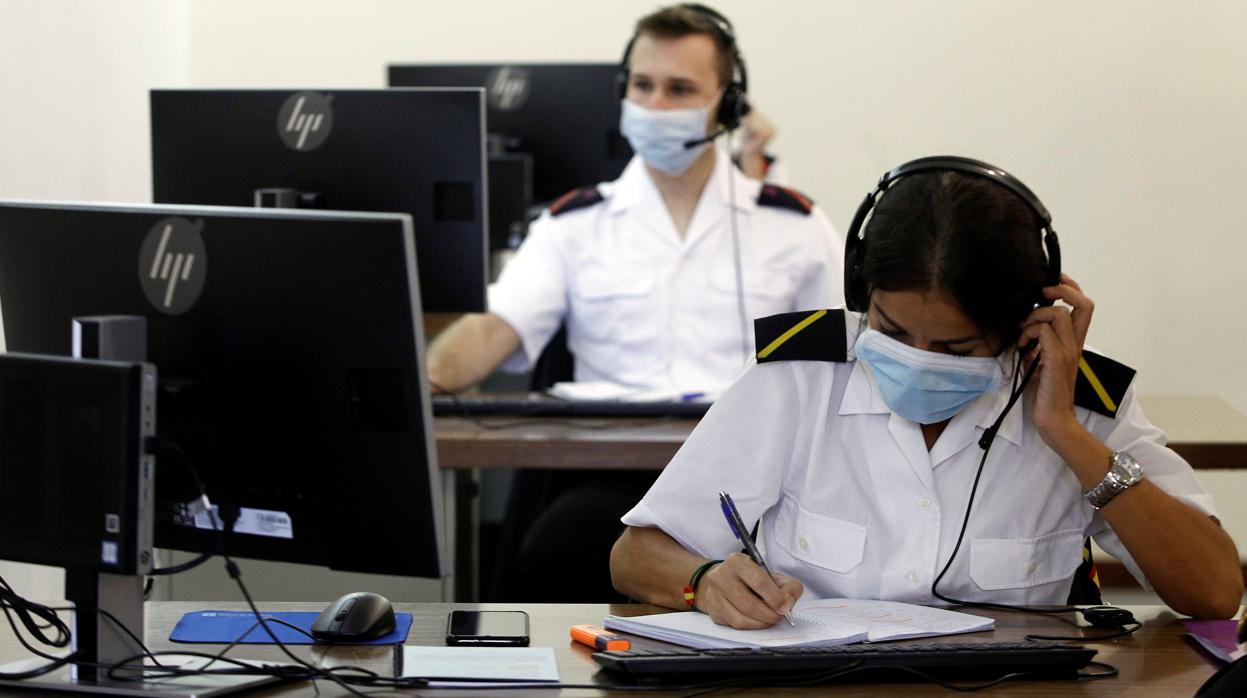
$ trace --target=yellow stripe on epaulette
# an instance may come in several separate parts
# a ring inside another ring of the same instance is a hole
[[[1079,364],[1079,370],[1075,384],[1075,404],[1079,406],[1110,417],[1115,417],[1123,399],[1136,373],[1134,369],[1101,355],[1084,349]]]
[[[843,362],[847,357],[847,341],[843,310],[819,310],[787,313],[756,319],[754,324],[758,363],[788,360],[809,360]]]

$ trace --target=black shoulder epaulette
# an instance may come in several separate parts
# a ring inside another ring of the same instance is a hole
[[[847,361],[847,343],[844,310],[817,310],[792,312],[755,319],[754,323],[757,361],[761,363],[788,360],[804,360],[842,362]]]
[[[561,196],[550,205],[548,210],[553,217],[572,211],[594,205],[602,201],[604,197],[598,190],[596,186],[586,186],[568,192]]]
[[[783,208],[795,211],[804,215],[809,215],[813,209],[814,203],[810,198],[795,190],[772,184],[764,184],[761,188],[757,200],[758,206],[765,206]]]
[[[1134,369],[1084,348],[1075,385],[1075,405],[1114,418],[1136,373]]]

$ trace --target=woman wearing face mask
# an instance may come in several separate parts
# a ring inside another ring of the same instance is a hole
[[[611,573],[617,590],[650,603],[684,609],[688,596],[718,623],[741,628],[764,628],[778,622],[804,592],[815,598],[844,597],[934,603],[944,599],[1026,605],[1065,604],[1077,586],[1085,538],[1092,537],[1179,612],[1201,617],[1230,617],[1244,592],[1234,543],[1217,523],[1211,498],[1143,414],[1135,399],[1132,370],[1083,349],[1094,304],[1071,277],[1059,274],[1054,234],[1045,256],[1043,208],[1018,181],[984,163],[953,158],[946,168],[910,167],[865,203],[850,238],[868,212],[859,247],[851,243],[845,264],[861,263],[845,288],[850,305],[864,312],[795,313],[760,322],[758,361],[718,401],[641,502],[622,519],[629,526],[612,551]],[[759,521],[757,538],[773,578],[742,554],[719,510],[718,491],[730,492],[747,526]],[[1032,373],[1015,404],[1013,386]],[[1039,297],[1062,305],[1036,308]]]

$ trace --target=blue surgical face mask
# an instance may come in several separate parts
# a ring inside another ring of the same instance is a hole
[[[963,357],[920,350],[904,344],[873,329],[868,329],[860,334],[855,345],[856,356],[872,370],[885,403],[895,414],[920,424],[932,424],[949,419],[980,395],[997,389],[1002,378],[1001,366],[995,357]]]
[[[685,143],[705,138],[710,106],[696,108],[657,110],[645,108],[625,99],[622,103],[620,129],[633,149],[650,166],[669,175],[677,176],[684,173],[710,144],[706,142],[686,148]]]

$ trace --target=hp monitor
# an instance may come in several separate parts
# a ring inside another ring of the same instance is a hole
[[[484,87],[487,92],[487,130],[503,150],[531,155],[533,163],[533,194],[537,202],[549,202],[572,189],[618,178],[633,153],[619,131],[620,101],[616,86],[618,63],[585,63],[581,64],[455,64],[389,65],[388,78],[391,87]]]
[[[413,221],[424,311],[465,312],[485,310],[487,206],[483,90],[461,89],[331,90],[152,90],[150,97],[154,199],[155,203],[291,207],[408,213]]]
[[[420,303],[411,220],[408,215],[175,206],[120,206],[0,202],[0,301],[9,351],[69,355],[72,317],[121,314],[147,317],[149,362],[158,368],[158,458],[154,509],[156,546],[197,552],[214,551],[219,540],[210,513],[187,506],[199,498],[191,468],[197,472],[218,515],[233,525],[227,550],[236,556],[319,565],[342,570],[429,577],[444,575],[440,491],[425,378]]]

